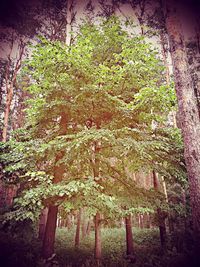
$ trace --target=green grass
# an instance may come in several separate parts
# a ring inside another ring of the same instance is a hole
[[[122,228],[115,228],[111,229],[102,229],[102,266],[116,267],[135,266],[139,267],[148,266],[162,266],[161,258],[162,260],[162,251],[160,248],[159,237],[159,232],[155,229],[145,229],[143,230],[135,228],[133,230],[135,249],[137,257],[137,261],[134,265],[127,262],[124,258],[126,250],[125,235],[125,230]],[[90,236],[82,240],[79,248],[74,248],[74,240],[75,228],[69,231],[65,229],[57,229],[56,246],[56,251],[57,257],[61,266],[86,267],[92,266],[96,266],[93,259],[94,243],[94,232],[91,232]]]
[[[168,242],[167,251],[164,253],[160,247],[159,233],[157,229],[143,229],[133,228],[133,235],[136,258],[136,263],[132,264],[125,260],[126,245],[125,238],[125,228],[102,228],[102,256],[101,267],[177,267],[196,267],[200,265],[194,265],[191,250],[192,252],[191,240],[187,239],[191,236],[186,238],[184,232],[176,232],[172,237],[168,236]],[[75,228],[68,230],[65,228],[57,230],[55,246],[56,258],[53,264],[44,264],[44,262],[41,258],[41,244],[34,235],[35,234],[25,228],[18,234],[0,232],[0,254],[1,258],[0,263],[4,267],[60,267],[95,267],[97,266],[94,260],[94,231],[87,237],[81,240],[79,249],[74,247]]]

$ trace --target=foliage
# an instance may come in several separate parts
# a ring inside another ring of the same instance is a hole
[[[141,211],[146,212],[155,208],[157,197],[159,205],[164,198],[156,193],[136,186],[127,174],[125,166],[136,172],[142,169],[157,171],[160,175],[178,180],[185,179],[185,172],[182,154],[182,145],[180,141],[180,133],[174,129],[166,129],[161,126],[168,113],[174,106],[175,98],[173,88],[167,88],[162,78],[163,67],[156,51],[142,38],[128,33],[122,26],[117,18],[113,17],[97,26],[85,23],[71,46],[67,48],[61,41],[50,42],[43,38],[34,48],[30,60],[24,63],[24,75],[29,76],[29,85],[27,89],[31,96],[27,103],[27,121],[24,131],[18,137],[18,141],[9,156],[22,157],[11,167],[6,167],[11,170],[23,165],[25,172],[21,178],[24,183],[24,190],[16,203],[14,211],[7,214],[7,218],[23,219],[28,218],[33,220],[37,218],[42,207],[53,203],[59,205],[65,202],[73,203],[74,209],[79,208],[81,204],[89,207],[93,215],[98,209],[108,218],[119,216],[124,216],[124,202],[126,202],[126,212]],[[157,129],[152,129],[152,119],[160,125]],[[162,95],[162,109],[159,100]]]
[[[3,226],[1,224],[0,233],[0,248],[1,266],[21,266],[23,267],[28,266],[32,267],[37,266],[37,262],[39,261],[40,253],[39,255],[40,248],[40,244],[38,240],[34,237],[35,232],[33,228],[34,227],[30,221],[25,221],[20,223],[18,222],[12,221]]]

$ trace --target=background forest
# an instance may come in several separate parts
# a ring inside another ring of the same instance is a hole
[[[199,5],[195,2],[164,0],[132,0],[116,1],[92,0],[88,1],[74,0],[60,0],[24,1],[3,2],[0,16],[0,78],[0,128],[1,132],[0,157],[0,266],[60,266],[67,267],[120,266],[153,267],[200,266],[200,130],[199,117],[200,23],[198,15]]]

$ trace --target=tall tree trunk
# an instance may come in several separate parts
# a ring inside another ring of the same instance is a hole
[[[85,212],[85,210],[83,207],[82,212],[82,222],[81,226],[82,238],[84,239],[86,235],[87,227],[87,220]]]
[[[48,259],[54,252],[54,248],[55,236],[57,219],[58,211],[58,206],[54,205],[55,204],[50,204],[48,208],[49,208],[44,238],[43,240],[42,251],[42,256],[46,259]],[[56,164],[59,160],[63,158],[64,153],[65,152],[61,151],[56,155],[55,161],[54,172],[54,176],[53,183],[56,184],[60,182],[62,180],[66,167],[64,163],[57,166]],[[62,112],[59,127],[59,135],[61,135],[66,134],[68,118],[66,114]]]
[[[72,223],[71,214],[68,214],[67,217],[66,228],[67,226],[68,230],[70,230],[72,226]]]
[[[91,223],[91,219],[90,217],[87,224],[86,235],[89,236],[91,231],[91,227],[92,221]]]
[[[69,46],[70,46],[71,42],[71,38],[72,24],[72,14],[73,4],[73,0],[67,0],[67,16],[66,21],[67,19],[66,30],[66,45]]]
[[[132,226],[132,224],[131,215],[129,215],[125,217],[126,236],[126,250],[127,260],[128,258],[131,262],[135,262],[135,256],[133,244]]]
[[[101,217],[99,212],[97,212],[95,216],[95,258],[97,262],[98,267],[99,266],[101,258]]]
[[[127,255],[131,255],[134,254],[133,242],[132,231],[131,215],[128,215],[125,219],[126,235],[126,253]]]
[[[160,39],[161,49],[162,57],[165,68],[165,72],[166,82],[168,86],[170,83],[170,72],[168,60],[168,41],[166,37],[166,33],[162,32],[164,31],[162,29],[160,32]]]
[[[192,209],[193,226],[196,239],[196,246],[200,252],[200,177],[200,128],[198,106],[193,86],[191,75],[189,75],[187,58],[185,45],[183,37],[182,28],[178,17],[177,10],[176,1],[170,0],[165,0],[166,26],[169,37],[170,47],[172,59],[175,81],[175,86],[178,102],[179,121],[183,136],[184,144],[184,153],[187,170],[189,178],[190,196],[191,207]]]
[[[43,240],[45,232],[46,225],[48,212],[48,208],[44,208],[41,213],[39,220],[39,229],[38,238],[41,240]]]
[[[14,86],[15,88],[18,73],[21,67],[22,58],[23,58],[25,50],[25,47],[26,45],[23,40],[20,40],[19,46],[19,50],[16,57],[16,63],[14,64],[14,68],[12,71],[12,60],[11,58],[14,46],[14,36],[13,34],[11,44],[10,51],[7,57],[7,61],[5,77],[6,97],[6,104],[4,112],[4,123],[2,137],[2,141],[6,143],[8,131],[9,117],[10,113],[11,105],[13,98]]]
[[[149,213],[146,214],[147,221],[146,226],[147,228],[151,228],[152,227],[151,222],[151,217]]]
[[[56,224],[58,211],[58,207],[53,205],[50,205],[48,209],[48,214],[44,237],[43,242],[42,252],[42,256],[46,259],[50,258],[54,252],[54,244],[55,240]]]
[[[80,236],[81,224],[82,212],[82,208],[78,211],[77,216],[77,224],[75,238],[75,247],[79,247],[80,243]]]
[[[138,221],[138,228],[141,228],[141,221],[140,214],[137,215]]]
[[[9,121],[9,117],[11,106],[12,101],[13,97],[13,87],[12,85],[6,90],[8,91],[6,97],[6,104],[4,114],[4,121],[2,137],[2,141],[5,142],[7,141],[8,125]]]
[[[140,218],[140,228],[143,229],[144,227],[144,218],[143,214],[139,214]]]
[[[160,235],[160,237],[161,246],[164,250],[166,247],[166,243],[167,235],[166,231],[165,216],[159,207],[157,210],[158,223]],[[157,175],[155,171],[153,169],[153,179],[154,189],[157,191],[159,191],[159,183]]]

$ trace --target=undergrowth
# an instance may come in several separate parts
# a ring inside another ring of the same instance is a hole
[[[133,228],[134,247],[136,255],[136,262],[133,264],[129,262],[125,259],[126,247],[125,236],[125,229],[121,228],[104,228],[102,231],[102,259],[100,267],[184,267],[195,266],[193,256],[191,252],[191,246],[187,247],[185,244],[185,239],[187,243],[189,237],[185,238],[184,234],[180,232],[172,235],[173,236],[168,235],[168,243],[167,248],[164,252],[160,247],[159,232],[157,229],[143,229]],[[37,239],[35,235],[30,232],[33,230],[20,225],[21,230],[17,232],[5,231],[0,230],[0,248],[1,266],[4,267],[84,267],[96,267],[97,265],[94,260],[94,231],[91,231],[90,235],[81,240],[79,248],[75,248],[74,244],[75,228],[68,230],[65,228],[57,230],[55,246],[56,257],[54,263],[52,264],[45,265],[40,256],[41,248],[41,244]]]

